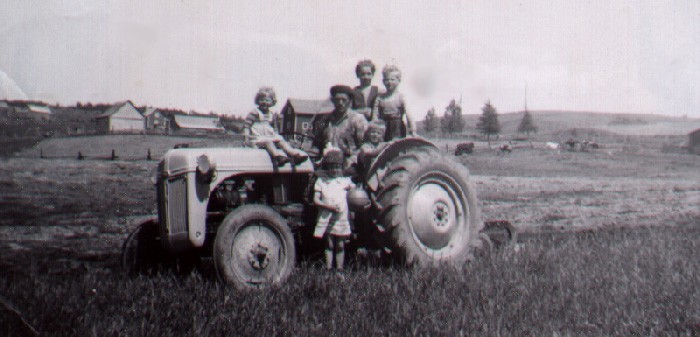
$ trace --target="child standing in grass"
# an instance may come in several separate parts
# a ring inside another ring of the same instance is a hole
[[[279,119],[279,115],[271,111],[271,107],[276,104],[276,94],[273,88],[269,87],[261,87],[255,97],[255,102],[258,108],[249,113],[245,120],[245,125],[244,134],[246,144],[251,142],[261,148],[265,148],[268,152],[274,164],[278,166],[282,166],[291,161],[296,165],[305,161],[309,157],[302,151],[294,148],[281,137],[278,131]]]
[[[349,213],[347,201],[347,191],[355,186],[349,177],[343,177],[343,154],[338,148],[330,147],[324,153],[321,164],[323,174],[320,174],[314,186],[314,202],[319,208],[318,220],[314,232],[314,237],[323,239],[325,244],[325,260],[327,269],[333,269],[334,256],[336,269],[343,270],[345,255],[345,245],[352,233],[350,225]]]
[[[382,120],[386,123],[385,141],[390,141],[395,138],[404,137],[408,134],[413,134],[413,127],[411,119],[407,111],[406,103],[404,95],[398,91],[398,87],[401,81],[401,71],[395,65],[387,65],[382,69],[383,81],[386,91],[375,100],[373,116]]]

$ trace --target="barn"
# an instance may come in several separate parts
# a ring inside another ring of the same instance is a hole
[[[168,130],[170,127],[170,120],[157,108],[150,107],[145,109],[143,115],[145,119],[145,128],[148,130]]]
[[[288,99],[281,112],[283,123],[282,130],[282,134],[289,135],[296,133],[309,134],[310,132],[316,115],[327,114],[333,111],[334,107],[329,99],[323,100],[316,100],[294,99]]]
[[[172,128],[180,133],[193,134],[203,134],[216,133],[221,134],[225,132],[225,129],[221,125],[219,117],[213,116],[185,115],[177,114],[173,115]]]
[[[145,131],[145,117],[136,109],[131,101],[126,101],[115,104],[110,107],[103,113],[95,117],[98,133],[127,132],[141,132]]]
[[[690,152],[696,154],[700,155],[700,129],[690,132],[688,136],[688,148]]]

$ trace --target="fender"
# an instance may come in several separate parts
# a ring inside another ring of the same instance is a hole
[[[431,142],[419,136],[414,136],[409,138],[404,138],[392,141],[389,145],[382,150],[372,162],[372,163],[364,178],[364,179],[371,191],[376,192],[379,184],[377,171],[382,168],[405,151],[409,149],[413,149],[421,147],[427,147],[437,149],[437,146]]]

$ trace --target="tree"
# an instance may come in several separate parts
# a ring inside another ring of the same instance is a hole
[[[464,127],[464,122],[462,114],[462,110],[461,106],[457,104],[455,100],[453,99],[445,110],[450,111],[451,118],[450,127],[450,133],[461,133]]]
[[[440,118],[440,126],[442,133],[444,133],[445,134],[450,132],[451,115],[446,112],[445,111],[442,118]]]
[[[439,121],[438,118],[435,113],[435,109],[431,108],[427,113],[423,124],[424,131],[427,133],[433,132],[437,130]]]
[[[458,105],[454,99],[452,99],[448,106],[445,109],[444,115],[441,121],[441,128],[444,133],[458,133],[463,131],[464,125],[464,121],[462,115],[462,108]]]
[[[486,135],[488,143],[490,149],[490,135],[497,135],[500,131],[500,126],[496,109],[492,106],[489,99],[482,108],[482,114],[479,118],[479,122],[477,123],[476,127],[481,133]]]
[[[517,131],[520,133],[526,133],[528,137],[530,132],[536,133],[538,129],[535,125],[533,121],[532,116],[528,110],[526,109],[518,127]]]

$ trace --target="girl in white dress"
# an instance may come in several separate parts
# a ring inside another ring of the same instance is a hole
[[[332,269],[335,256],[335,265],[338,270],[342,270],[344,266],[345,245],[352,233],[350,223],[347,199],[347,191],[355,187],[350,178],[342,176],[343,164],[343,153],[337,148],[329,147],[324,153],[321,164],[324,174],[320,174],[314,186],[314,203],[319,207],[318,218],[314,233],[314,237],[323,239],[325,244],[326,269]]]

